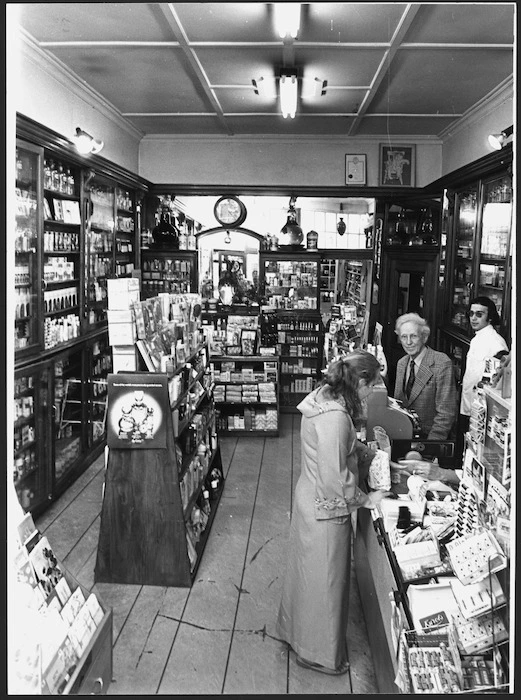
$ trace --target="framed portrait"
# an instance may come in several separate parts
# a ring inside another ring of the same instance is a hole
[[[414,187],[415,183],[415,145],[409,145],[403,146],[399,145],[391,146],[387,144],[380,144],[380,168],[379,166],[380,177],[379,184],[382,186],[403,186]]]
[[[366,154],[359,154],[351,155],[345,155],[345,184],[350,185],[366,185]]]

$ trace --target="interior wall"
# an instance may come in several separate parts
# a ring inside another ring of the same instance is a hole
[[[492,149],[488,142],[488,135],[492,133],[500,133],[504,129],[514,124],[515,119],[512,81],[508,81],[508,83],[498,90],[495,95],[478,109],[459,122],[456,128],[443,135],[442,162],[442,175],[449,173],[492,152]]]
[[[8,54],[9,69],[7,75],[7,107],[14,115],[18,112],[51,129],[70,140],[78,126],[96,138],[105,141],[100,156],[138,175],[139,165],[139,144],[142,134],[131,125],[127,125],[117,112],[94,92],[64,73],[59,64],[51,64],[43,52],[19,32],[16,22],[12,30],[18,36],[10,44]]]
[[[286,137],[237,136],[231,137],[153,135],[143,138],[140,145],[140,175],[156,184],[168,183],[209,185],[216,184],[230,185],[291,186],[345,186],[345,154],[367,154],[367,186],[377,186],[379,173],[379,144],[387,142],[384,136],[371,139],[353,139],[333,137],[301,137],[293,139]],[[399,143],[405,145],[416,144],[416,187],[422,187],[441,176],[441,165],[442,145],[440,140],[402,138]]]

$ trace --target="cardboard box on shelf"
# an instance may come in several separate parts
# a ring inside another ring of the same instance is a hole
[[[116,310],[107,309],[109,340],[109,344],[112,346],[131,345],[135,343],[136,339],[135,325],[132,309],[122,309]]]
[[[132,372],[137,371],[136,345],[117,345],[112,347],[112,369],[113,373],[124,372]]]

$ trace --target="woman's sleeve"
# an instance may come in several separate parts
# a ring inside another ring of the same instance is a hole
[[[341,411],[331,411],[321,415],[317,421],[317,475],[315,495],[315,516],[317,520],[330,519],[348,515],[367,502],[367,495],[357,486],[357,476],[349,467],[356,462],[356,434],[350,418],[347,414]]]
[[[359,479],[358,483],[363,483],[367,478],[370,465],[377,452],[358,440],[356,441],[356,451],[358,462],[358,468],[359,472],[358,479]]]

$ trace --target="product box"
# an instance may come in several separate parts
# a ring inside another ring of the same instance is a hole
[[[125,309],[115,310],[107,309],[109,340],[109,344],[112,346],[131,345],[135,343],[136,339],[135,325],[132,309]]]
[[[132,303],[140,301],[140,280],[136,277],[125,278],[107,279],[108,303],[108,310],[123,310],[130,309]]]
[[[137,364],[136,349],[135,345],[117,345],[112,347],[112,369],[113,373],[124,372],[132,372],[137,371]]]

